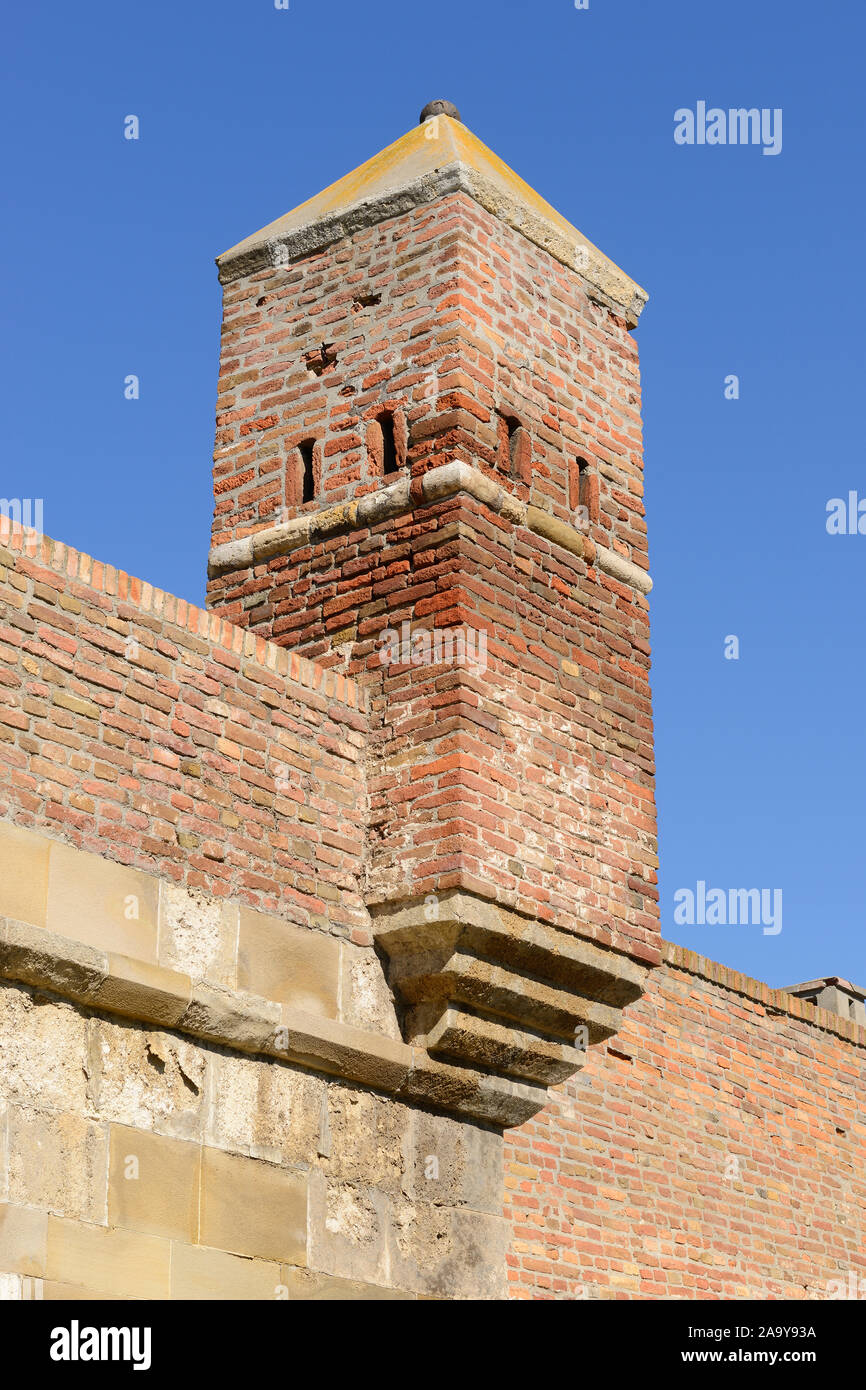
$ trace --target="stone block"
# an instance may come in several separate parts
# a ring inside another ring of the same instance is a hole
[[[289,1005],[282,1005],[280,1025],[275,1050],[302,1065],[324,1070],[378,1089],[396,1091],[407,1081],[412,1067],[412,1049],[399,1041],[315,1015],[306,1014]]]
[[[86,1111],[88,1022],[76,1007],[63,1001],[39,994],[27,986],[0,982],[0,1071],[5,1097],[11,1102],[33,1107],[82,1114]]]
[[[56,992],[76,1001],[89,1004],[95,1001],[108,971],[108,958],[106,954],[80,942],[56,935],[43,927],[8,918],[0,920],[0,970],[6,977]]]
[[[307,1180],[304,1174],[287,1170],[259,1160],[206,1147],[202,1156],[201,1214],[199,1239],[202,1244],[233,1253],[300,1264],[306,1263],[307,1227]]]
[[[310,1270],[283,1266],[281,1273],[281,1283],[289,1301],[414,1301],[414,1295],[401,1290],[329,1276]]]
[[[60,843],[53,843],[50,851],[46,924],[49,930],[99,949],[156,963],[158,879],[94,854],[86,853]]]
[[[61,1301],[68,1302],[95,1301],[134,1301],[133,1295],[122,1295],[63,1282],[45,1279],[41,1281],[41,1297],[43,1301]]]
[[[422,1110],[413,1110],[407,1194],[417,1201],[452,1207],[463,1206],[492,1215],[500,1215],[503,1209],[503,1140],[500,1131]]]
[[[57,1282],[79,1285],[100,1294],[116,1294],[143,1299],[161,1299],[169,1297],[170,1242],[151,1235],[76,1222],[52,1216],[48,1219],[46,1277]]]
[[[171,1298],[177,1299],[249,1301],[276,1299],[281,1281],[280,1267],[278,1263],[248,1258],[201,1246],[191,1246],[175,1242],[172,1249]]]
[[[104,1220],[107,1164],[107,1136],[105,1128],[76,1114],[47,1112],[10,1106],[8,1116],[8,1189],[10,1201],[39,1207],[57,1214],[97,1222]]]
[[[45,1270],[48,1212],[5,1203],[0,1205],[0,1269],[21,1275],[42,1276]]]
[[[135,1229],[152,1235],[192,1242],[197,1239],[201,1157],[200,1145],[113,1124],[110,1128],[110,1158],[108,1192],[108,1222],[113,1226]]]
[[[48,884],[49,852],[52,845],[50,840],[6,822],[0,822],[0,915],[42,927],[46,925],[46,911]]]
[[[237,986],[238,905],[211,898],[199,890],[191,890],[164,880],[160,883],[159,918],[159,958],[162,965],[214,985],[231,989]]]
[[[313,1170],[309,1176],[309,1266],[326,1274],[383,1286],[389,1283],[387,1236],[391,1205],[386,1194],[360,1184],[329,1179],[324,1173]]]
[[[502,1216],[478,1213],[467,1209],[449,1209],[417,1202],[395,1203],[389,1234],[389,1250],[391,1282],[418,1293],[450,1299],[503,1299],[506,1295],[506,1258],[511,1238],[511,1227]]]
[[[108,954],[109,973],[98,990],[97,1006],[132,1017],[170,1027],[177,1023],[189,1005],[191,993],[191,982],[189,976],[144,961]]]
[[[358,1028],[380,1033],[389,1038],[400,1040],[401,1034],[394,1001],[380,961],[372,949],[358,947],[344,941],[342,949],[341,1021]]]
[[[406,1169],[405,1149],[411,1122],[411,1111],[399,1101],[370,1092],[360,1087],[342,1085],[334,1082],[327,1089],[327,1126],[331,1136],[330,1153],[321,1159],[320,1166],[329,1179],[354,1185],[371,1186],[383,1191],[400,1191]]]
[[[264,1051],[272,1047],[280,1023],[282,1005],[253,995],[239,995],[235,992],[197,982],[193,987],[189,1005],[179,1021],[180,1028],[201,1037],[246,1051]]]
[[[295,927],[279,918],[241,907],[238,944],[238,984],[240,988],[309,1013],[337,1019],[340,966],[340,942],[318,931]]]
[[[318,1143],[323,1099],[329,1083],[323,1078],[286,1063],[256,1059],[233,1053],[215,1053],[212,1059],[212,1079],[210,1091],[210,1107],[205,1136],[206,1144],[270,1159],[277,1162],[310,1162],[314,1160]]]
[[[100,1119],[185,1139],[200,1139],[207,1110],[207,1069],[210,1052],[191,1040],[122,1020],[93,1019],[87,1065],[89,1074],[88,1105]]]

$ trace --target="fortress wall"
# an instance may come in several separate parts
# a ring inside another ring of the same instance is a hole
[[[461,1071],[434,1063],[403,1043],[394,1004],[372,942],[362,896],[366,717],[354,684],[56,543],[6,529],[0,567],[0,1296],[11,1298],[341,1298],[492,1297],[504,1290],[501,1134],[477,1116],[487,1103]]]

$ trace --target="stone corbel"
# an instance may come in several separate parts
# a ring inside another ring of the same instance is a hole
[[[647,971],[632,959],[456,888],[438,896],[407,903],[382,903],[370,906],[377,947],[387,959],[388,981],[403,1011],[402,1023],[404,1040],[436,1057],[509,1079],[546,1087],[562,1082],[582,1065],[586,1047],[618,1032],[622,1008],[641,995]]]

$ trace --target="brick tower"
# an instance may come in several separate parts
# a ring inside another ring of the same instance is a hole
[[[214,475],[215,505],[207,603],[229,621],[356,677],[366,686],[374,733],[369,747],[365,901],[407,1036],[437,1053],[537,1084],[560,1080],[577,1065],[573,1043],[608,1037],[659,955],[647,593],[650,587],[644,514],[638,357],[631,333],[647,295],[468,131],[449,102],[425,107],[420,124],[357,170],[218,258],[224,313]]]

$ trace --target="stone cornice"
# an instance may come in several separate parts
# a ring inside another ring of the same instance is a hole
[[[252,535],[214,547],[209,554],[209,577],[254,566],[328,536],[356,528],[369,527],[419,506],[464,492],[501,515],[562,548],[617,580],[645,595],[653,588],[650,575],[634,562],[601,545],[570,524],[533,505],[520,501],[489,477],[465,462],[455,461],[431,469],[414,482],[407,476],[360,499],[308,513],[281,524],[257,531]]]
[[[548,1086],[564,1081],[582,1064],[588,1047],[618,1032],[622,1009],[641,995],[648,970],[634,960],[474,894],[454,889],[439,894],[431,901],[385,902],[371,906],[376,943],[389,960],[388,983],[404,1005],[403,1026],[406,1042],[422,1043],[428,1053],[489,1073]]]

